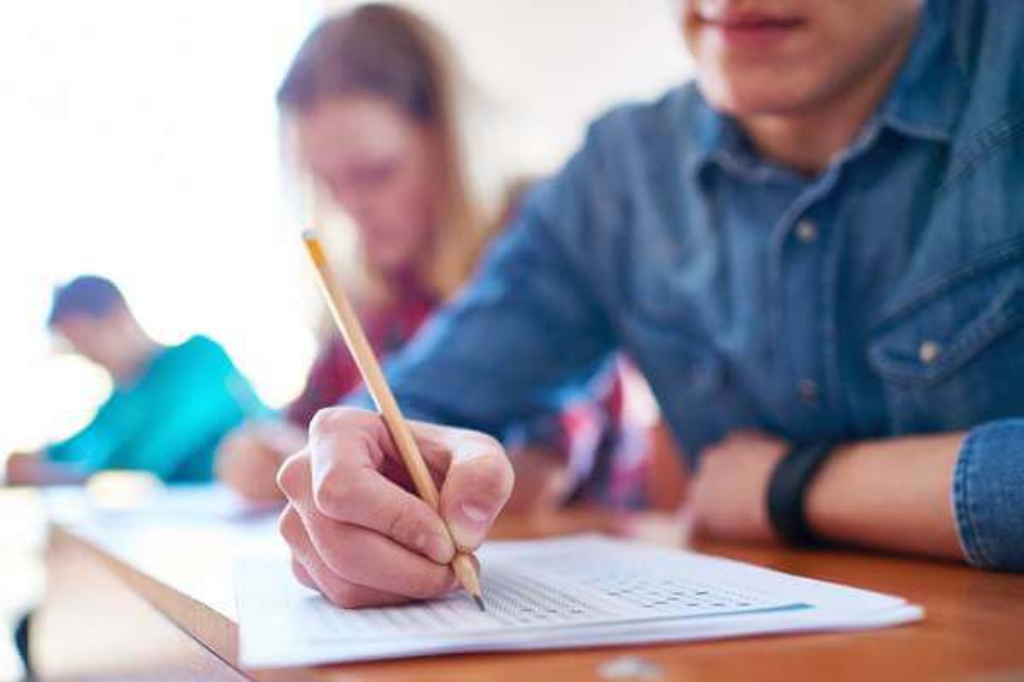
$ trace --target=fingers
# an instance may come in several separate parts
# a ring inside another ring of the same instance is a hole
[[[514,482],[513,469],[501,445],[491,437],[479,432],[413,421],[408,423],[427,464],[440,480],[440,513],[451,535],[458,547],[469,551],[478,547],[511,494]],[[354,449],[349,434],[361,433],[365,440],[360,448],[375,465],[374,474],[394,486],[398,487],[379,474],[378,469],[387,465],[387,460],[398,458],[385,425],[377,414],[357,410],[337,410],[319,413],[324,430],[320,432],[322,449],[313,451],[315,477],[319,465],[325,470],[332,466],[339,470],[333,484],[328,486],[342,498],[352,499],[354,491],[375,495],[380,491],[376,483],[361,491],[359,481],[350,481],[350,489],[345,489],[342,471],[352,472],[337,454],[348,444],[349,450]],[[438,517],[423,503],[433,519]],[[411,497],[421,503],[418,499],[407,493],[402,498]],[[350,518],[346,509],[340,516]],[[332,508],[339,512],[339,505],[335,504]]]
[[[440,508],[457,546],[462,549],[472,550],[478,547],[487,535],[494,521],[511,495],[514,479],[512,467],[500,445],[494,440],[482,434],[467,431],[457,432],[453,430],[448,436],[446,441],[451,453],[451,462],[440,493]]]
[[[453,558],[455,549],[448,531],[441,519],[424,501],[387,478],[380,470],[388,456],[384,449],[392,447],[390,436],[379,416],[369,412],[340,408],[320,411],[311,425],[309,450],[312,464],[312,487],[316,506],[321,513],[335,520],[375,531],[414,551],[424,554],[437,563],[446,564]]]
[[[387,536],[370,529],[328,517],[320,511],[313,497],[309,457],[301,452],[287,461],[279,477],[290,504],[282,523],[289,522],[287,538],[296,558],[329,597],[333,582],[340,579],[344,583],[372,589],[370,593],[360,593],[364,600],[372,600],[373,594],[382,593],[417,599],[433,597],[450,591],[455,585],[455,576],[448,565],[435,562],[408,549]],[[297,517],[304,533],[299,534],[294,527],[293,515]]]
[[[293,573],[300,583],[321,593],[333,603],[346,608],[356,608],[373,605],[377,606],[397,604],[407,602],[408,597],[379,590],[351,582],[333,573],[316,552],[297,512],[293,507],[288,507],[282,515],[279,524],[280,533],[288,543],[293,554],[292,567]]]
[[[377,413],[335,407],[320,412],[311,424],[308,448],[287,460],[278,472],[277,483],[290,502],[280,529],[293,550],[295,577],[342,605],[368,605],[439,596],[457,586],[450,564],[457,546],[474,550],[483,540],[514,487],[512,468],[498,442],[480,433],[410,422],[416,442],[441,488],[438,512],[400,484],[404,467],[384,423]]]

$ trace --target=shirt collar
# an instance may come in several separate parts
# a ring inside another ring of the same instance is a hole
[[[761,160],[740,125],[733,117],[721,113],[711,107],[694,85],[691,90],[694,102],[690,110],[692,114],[690,124],[687,128],[687,147],[684,158],[690,174],[697,173],[711,163],[750,180],[760,180],[776,172],[775,167]]]
[[[685,128],[686,147],[684,151],[687,165],[696,170],[704,166],[711,161],[721,161],[724,156],[738,150],[743,136],[741,129],[734,119],[717,111],[710,106],[697,87],[696,83],[691,83],[685,90],[684,110],[691,116]]]
[[[954,44],[953,27],[949,16],[951,9],[948,0],[931,0],[926,3],[914,42],[890,92],[880,109],[877,117],[882,124],[906,135],[942,142],[950,142],[966,99],[967,81],[964,67],[957,58]]]
[[[925,5],[910,51],[891,88],[868,127],[882,125],[906,135],[941,142],[949,142],[961,113],[967,90],[965,71],[956,57],[947,0],[929,0]],[[757,157],[736,119],[712,109],[695,85],[691,85],[691,118],[687,138],[687,164],[694,171],[698,171],[712,160],[723,167],[749,174],[772,173],[768,168],[758,168]]]

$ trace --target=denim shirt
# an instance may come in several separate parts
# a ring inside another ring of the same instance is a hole
[[[691,83],[654,102],[616,109],[591,126],[583,146],[559,173],[532,192],[515,225],[498,241],[472,282],[388,368],[400,402],[410,415],[500,433],[521,420],[552,409],[589,382],[617,349],[629,354],[647,378],[676,437],[690,458],[734,429],[757,429],[790,441],[845,441],[933,432],[969,432],[956,465],[951,494],[962,546],[971,564],[1024,571],[1024,279],[1024,4],[1016,0],[933,0],[927,4],[913,45],[889,92],[856,140],[816,177],[805,177],[760,158],[735,121],[711,109]]]

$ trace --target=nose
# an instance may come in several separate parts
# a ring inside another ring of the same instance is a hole
[[[330,189],[331,196],[335,203],[340,207],[358,224],[371,223],[375,212],[373,199],[368,191],[364,190],[358,191],[348,186],[333,184]]]
[[[350,205],[346,209],[352,219],[356,224],[358,231],[363,234],[372,234],[376,231],[374,227],[378,221],[377,211],[371,199],[365,197],[350,202]]]

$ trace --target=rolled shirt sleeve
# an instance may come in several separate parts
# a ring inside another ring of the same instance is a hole
[[[969,563],[977,567],[1016,571],[1024,571],[1024,419],[1006,419],[987,423],[973,429],[964,441],[955,467],[952,488],[952,501],[962,547]]]

